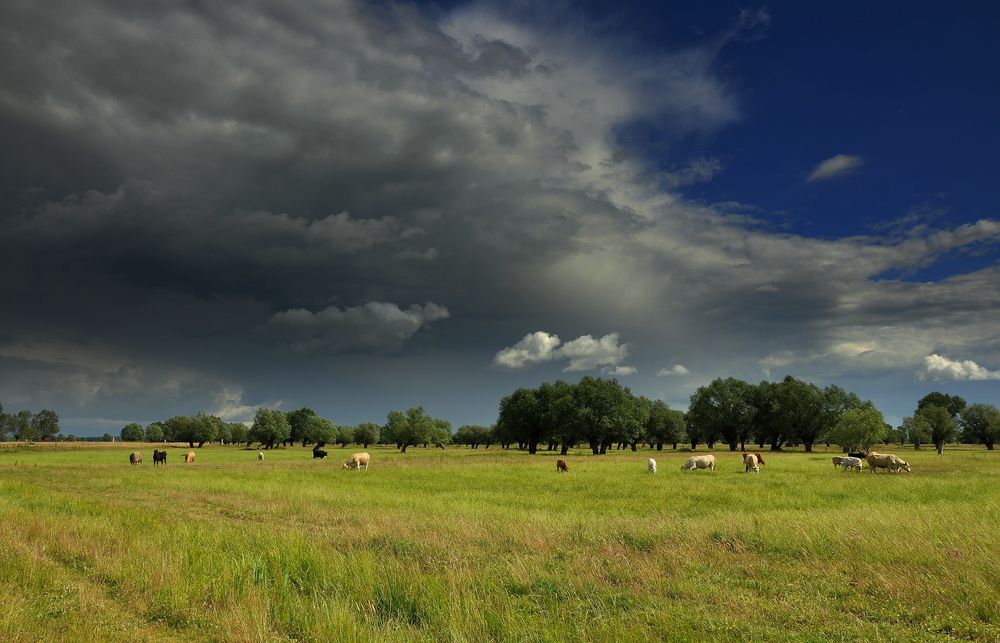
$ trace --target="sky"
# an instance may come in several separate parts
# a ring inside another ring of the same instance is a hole
[[[1000,216],[997,205],[1000,93],[998,9],[993,3],[795,3],[462,2],[130,3],[14,0],[0,5],[0,400],[6,410],[52,408],[60,414],[62,430],[88,436],[199,410],[243,422],[258,408],[311,408],[338,423],[383,422],[388,411],[419,405],[457,425],[494,422],[500,398],[518,387],[585,376],[614,377],[633,390],[684,410],[693,391],[717,377],[778,380],[787,375],[855,391],[897,424],[932,389],[960,395],[972,402],[1000,403]]]

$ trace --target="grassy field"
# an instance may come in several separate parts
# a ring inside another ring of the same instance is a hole
[[[152,445],[141,445],[145,464],[129,467],[126,446],[0,446],[0,640],[416,640],[453,641],[670,640],[1000,640],[1000,455],[977,448],[934,452],[893,449],[914,466],[909,476],[834,471],[829,453],[768,454],[761,475],[744,474],[739,455],[717,450],[718,471],[679,472],[685,453],[658,452],[659,474],[644,472],[649,451],[570,455],[570,474],[555,473],[555,455],[455,448],[443,450],[372,448],[372,470],[360,473],[339,468],[349,449],[332,448],[328,461],[313,461],[307,448],[277,449],[258,462],[255,451],[211,445],[199,450],[195,464],[181,463],[182,448],[171,448],[167,467],[152,467]]]

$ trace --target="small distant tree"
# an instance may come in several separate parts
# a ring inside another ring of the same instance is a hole
[[[913,416],[904,417],[899,429],[905,436],[905,440],[913,444],[915,450],[920,450],[921,445],[931,442],[931,437],[930,427],[925,417],[915,413]]]
[[[114,441],[114,437],[109,433],[105,433],[101,438],[103,442],[112,442]]]
[[[944,444],[953,440],[957,431],[957,423],[946,407],[930,405],[919,409],[916,415],[923,417],[925,419],[930,430],[930,438],[939,454],[943,453]]]
[[[37,427],[33,424],[31,411],[23,410],[17,413],[13,418],[13,427],[16,440],[33,440],[39,438],[39,433]]]
[[[59,431],[59,420],[58,416],[54,411],[47,409],[42,409],[31,418],[32,425],[39,439],[44,440],[52,440]]]
[[[66,436],[66,441],[70,442],[74,442],[78,441],[78,437],[74,434],[70,434]]]
[[[967,442],[984,444],[988,450],[993,450],[995,445],[1000,439],[1000,411],[996,406],[987,404],[974,404],[961,411],[961,424],[963,439]]]
[[[453,437],[453,443],[460,445],[466,445],[473,449],[477,449],[480,444],[485,444],[488,434],[490,430],[486,427],[475,425],[462,425],[455,433]]]
[[[125,441],[137,442],[143,440],[145,436],[145,432],[142,426],[137,423],[133,422],[125,425],[120,432],[120,440]]]
[[[367,449],[370,444],[375,444],[379,442],[380,434],[380,426],[374,423],[369,422],[360,424],[356,427],[354,437],[355,442],[362,445]]]
[[[685,426],[682,412],[670,409],[668,405],[661,400],[652,400],[649,404],[649,413],[646,424],[647,439],[658,451],[662,450],[664,444],[671,444],[675,450],[677,445],[681,441]]]
[[[889,430],[881,413],[873,407],[867,406],[862,408],[849,409],[843,412],[830,433],[832,442],[840,445],[846,451],[853,451],[857,450],[868,453],[872,446],[881,442],[889,435]]]
[[[7,441],[9,436],[12,431],[12,420],[11,416],[4,412],[2,403],[0,406],[0,441]]]
[[[160,422],[151,422],[145,429],[145,440],[149,442],[159,442],[164,441],[165,438],[163,428],[163,424]]]
[[[290,434],[291,428],[285,414],[277,410],[262,408],[256,412],[253,425],[250,430],[250,439],[254,440],[268,449],[272,449],[275,445],[284,443]]]
[[[188,441],[192,434],[192,426],[191,428],[192,419],[187,416],[173,416],[164,422],[164,428],[165,438],[169,441]]]

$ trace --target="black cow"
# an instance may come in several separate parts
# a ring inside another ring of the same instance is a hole
[[[318,458],[321,459],[325,459],[327,456],[327,452],[324,450],[318,448],[313,450],[312,454],[314,459]]]
[[[153,462],[154,466],[159,463],[165,465],[166,463],[167,452],[165,451],[154,450],[153,455]]]
[[[849,457],[853,457],[858,458],[863,460],[867,458],[868,453],[856,452],[852,452],[848,454]]]

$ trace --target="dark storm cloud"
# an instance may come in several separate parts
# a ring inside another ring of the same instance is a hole
[[[614,338],[613,358],[582,360],[595,351],[572,341],[578,368],[616,367],[649,375],[682,362],[689,382],[712,374],[792,364],[906,370],[907,376],[934,350],[956,358],[998,333],[989,313],[998,288],[982,273],[933,286],[871,280],[889,269],[923,265],[944,253],[996,240],[998,225],[989,220],[955,230],[826,241],[772,233],[660,189],[708,180],[723,169],[714,159],[678,159],[672,175],[652,174],[615,138],[626,122],[653,121],[668,143],[696,132],[717,132],[740,117],[737,101],[712,68],[720,48],[763,32],[766,13],[685,50],[636,55],[621,43],[590,39],[585,28],[538,27],[511,19],[487,4],[472,4],[433,21],[414,7],[346,2],[238,3],[8,2],[0,8],[0,135],[8,144],[0,153],[0,298],[15,303],[0,312],[0,394],[32,404],[57,403],[91,416],[149,418],[157,413],[214,410],[235,418],[257,404],[277,405],[299,386],[362,387],[361,375],[390,392],[442,375],[447,358],[451,376],[475,382],[500,349],[537,330],[569,337]],[[952,326],[947,342],[933,334],[946,323]],[[942,305],[929,311],[919,303],[929,297]],[[628,366],[616,350],[632,346]]]

